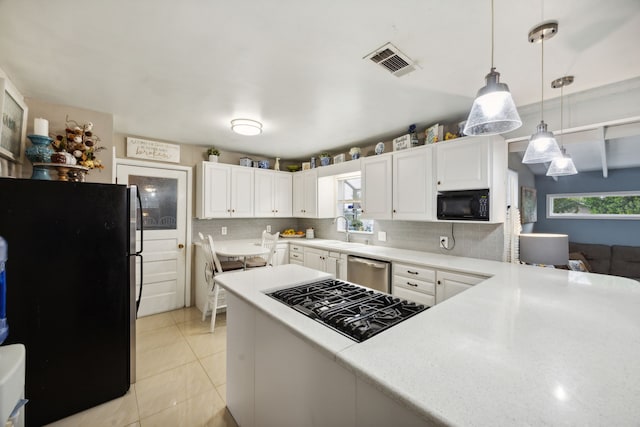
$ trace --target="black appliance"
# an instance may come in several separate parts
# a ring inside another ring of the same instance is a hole
[[[451,191],[438,193],[437,198],[437,219],[442,220],[462,220],[489,221],[489,189],[483,189],[481,190],[457,191]]]
[[[267,294],[273,298],[280,301],[311,318],[358,342],[362,342],[395,325],[427,309],[426,306],[398,298],[357,285],[333,279],[328,279],[322,281],[301,285],[272,292]]]
[[[27,426],[41,426],[124,395],[135,380],[135,261],[141,250],[136,253],[136,188],[120,185],[0,178],[0,233],[8,242],[9,251],[6,265],[8,336],[5,344],[22,343],[26,348],[25,397],[29,399],[25,413]]]

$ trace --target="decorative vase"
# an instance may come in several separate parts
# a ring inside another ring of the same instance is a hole
[[[321,166],[328,166],[330,163],[330,157],[320,157]]]
[[[276,158],[274,166],[274,170],[277,171],[281,170],[280,169],[280,165],[279,164],[280,158]]]
[[[217,155],[208,155],[208,158],[209,162],[218,162],[219,156]]]
[[[50,146],[53,139],[47,136],[31,134],[33,135],[27,135],[33,145],[25,150],[26,157],[34,164],[31,179],[46,180],[52,180],[47,167],[42,165],[34,165],[38,163],[51,163],[51,155],[55,152]]]

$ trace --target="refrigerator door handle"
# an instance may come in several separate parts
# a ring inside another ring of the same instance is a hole
[[[140,250],[135,253],[136,256],[140,255],[143,251],[143,246],[144,238],[143,240],[144,223],[142,219],[143,217],[142,213],[143,213],[142,203],[141,200],[140,193],[136,191],[136,196],[138,203],[140,215],[140,222],[139,220],[140,228]],[[142,285],[142,275],[141,277],[141,287]]]
[[[137,315],[141,301],[143,285],[143,257],[141,253],[137,253],[133,256],[141,258],[140,259],[140,288],[137,301],[136,302],[136,317],[137,319]]]

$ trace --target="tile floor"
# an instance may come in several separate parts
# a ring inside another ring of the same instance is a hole
[[[48,425],[57,427],[78,426],[129,426],[133,427],[162,426],[185,426],[238,427],[226,408],[226,316],[218,313],[214,335],[209,333],[209,317],[203,323],[200,310],[191,307],[137,319],[137,381],[124,396]]]

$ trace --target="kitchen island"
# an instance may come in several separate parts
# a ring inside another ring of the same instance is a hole
[[[240,426],[299,425],[363,426],[382,425],[636,425],[640,419],[640,367],[636,360],[640,351],[640,285],[630,279],[477,260],[468,261],[475,270],[492,278],[359,344],[267,296],[264,292],[322,279],[328,275],[293,264],[222,275],[218,281],[230,292],[227,319],[228,350],[227,404]]]

